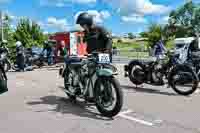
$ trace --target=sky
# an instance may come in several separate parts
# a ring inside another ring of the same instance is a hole
[[[82,12],[86,11],[92,15],[96,24],[101,25],[105,27],[115,35],[121,35],[130,32],[136,34],[146,30],[150,23],[158,23],[163,24],[167,23],[169,12],[184,4],[188,0],[0,0],[0,10],[9,14],[12,20],[12,27],[16,27],[16,25],[20,17],[27,17],[36,22],[41,26],[42,30],[46,33],[66,31],[72,30],[74,28],[76,17]],[[200,3],[200,0],[194,0],[192,1]]]

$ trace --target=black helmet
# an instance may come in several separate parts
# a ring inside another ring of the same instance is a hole
[[[91,15],[90,15],[86,12],[82,13],[78,16],[76,23],[77,24],[84,25],[85,24],[89,26],[91,26],[93,23],[93,19]]]

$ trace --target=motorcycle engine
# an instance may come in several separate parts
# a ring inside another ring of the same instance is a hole
[[[162,70],[163,66],[161,64],[157,64],[154,66],[154,70],[152,72],[152,80],[156,83],[163,83],[163,75]]]

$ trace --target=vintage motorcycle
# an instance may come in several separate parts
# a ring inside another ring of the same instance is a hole
[[[76,98],[77,97],[85,99],[86,102],[90,102],[95,103],[98,110],[103,116],[108,117],[113,117],[119,113],[122,107],[123,103],[123,94],[118,81],[114,76],[118,73],[115,67],[110,64],[110,59],[109,54],[96,52],[89,55],[88,54],[86,58],[81,59],[77,57],[67,57],[64,67],[60,69],[60,73],[64,78],[64,91],[68,96],[71,99],[75,100]]]
[[[165,84],[165,80],[169,81],[168,82],[168,86],[172,87],[172,89],[176,92],[181,95],[189,95],[191,94],[197,89],[198,85],[198,77],[194,69],[189,65],[185,63],[183,64],[179,63],[179,57],[175,54],[176,55],[172,55],[168,52],[164,58],[158,58],[152,61],[132,60],[129,64],[124,66],[125,72],[125,77],[129,77],[130,81],[134,84],[136,85],[140,85],[144,83],[161,86]]]
[[[0,65],[4,68],[5,72],[8,72],[11,68],[11,63],[8,56],[9,56],[9,52],[8,48],[5,47],[5,49],[4,47],[0,54]]]

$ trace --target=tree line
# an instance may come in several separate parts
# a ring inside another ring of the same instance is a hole
[[[175,38],[186,37],[190,37],[198,35],[200,32],[200,4],[196,4],[191,1],[184,4],[184,5],[170,12],[169,17],[168,23],[163,26],[164,25],[157,24],[155,23],[150,25],[148,29],[148,31],[140,33],[140,36],[143,37],[148,38],[148,43],[149,47],[153,47],[157,41],[161,40],[162,38],[166,45],[166,42]]]
[[[12,21],[10,17],[6,14],[5,14],[3,18],[3,32],[4,36],[3,39],[1,33],[0,34],[0,40],[5,40],[7,40],[8,43],[7,46],[9,48],[11,55],[11,59],[14,59],[15,55],[15,47],[16,49],[15,43],[18,41],[22,42],[23,45],[27,48],[31,48],[32,46],[36,46],[41,47],[44,41],[47,40],[48,36],[44,34],[40,26],[36,23],[27,18],[20,18],[17,24],[15,30],[12,26],[11,23]]]

